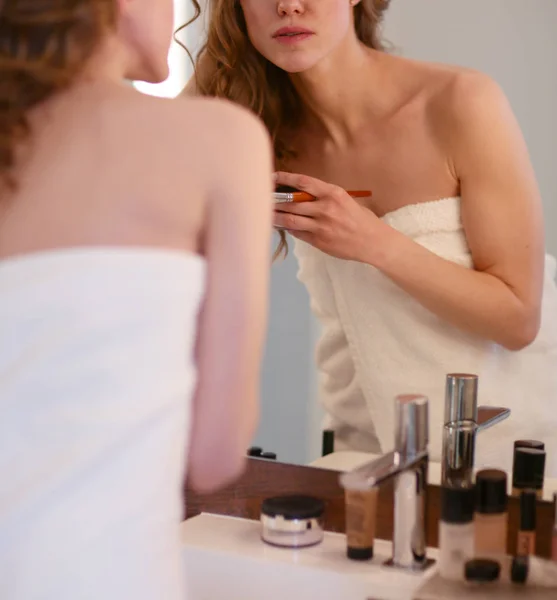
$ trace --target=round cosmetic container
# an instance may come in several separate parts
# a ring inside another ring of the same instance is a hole
[[[261,515],[261,536],[263,541],[271,545],[290,548],[301,548],[318,544],[323,540],[324,532],[323,526],[324,502],[311,496],[295,495],[284,495],[265,499],[262,504]]]

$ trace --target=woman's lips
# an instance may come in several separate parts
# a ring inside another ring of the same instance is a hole
[[[273,38],[280,43],[284,45],[291,45],[296,44],[308,39],[314,35],[312,31],[304,28],[294,27],[285,27],[278,30],[273,34]]]

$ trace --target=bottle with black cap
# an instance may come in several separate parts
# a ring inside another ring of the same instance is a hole
[[[440,576],[444,579],[461,582],[464,578],[464,564],[474,556],[474,525],[475,491],[473,487],[445,487],[441,488],[441,518],[439,526],[439,556],[438,563]]]
[[[505,471],[494,469],[485,469],[478,472],[476,476],[476,510],[474,519],[475,533],[475,555],[481,557],[500,556],[507,554],[508,507],[507,484],[507,475]]]
[[[514,452],[513,465],[512,490],[513,496],[520,496],[521,492],[526,489],[534,489],[537,495],[541,500],[543,492],[546,455],[545,450],[540,447],[515,446]]]

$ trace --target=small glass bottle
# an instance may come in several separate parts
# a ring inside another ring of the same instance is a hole
[[[464,566],[474,555],[474,523],[475,491],[473,487],[446,487],[441,488],[441,517],[439,525],[439,556],[438,563],[440,576],[445,579],[455,581],[464,581]]]
[[[474,519],[475,531],[475,555],[482,557],[506,555],[507,551],[508,512],[507,475],[505,471],[494,469],[486,469],[478,472],[476,478],[476,510]]]

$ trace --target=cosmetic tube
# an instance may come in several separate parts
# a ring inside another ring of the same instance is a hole
[[[377,487],[370,490],[345,490],[346,533],[347,541],[347,557],[354,560],[370,560],[373,556],[373,550],[375,534],[378,491]]]
[[[464,564],[474,556],[474,519],[475,491],[473,487],[442,487],[441,492],[441,517],[439,525],[439,556],[438,563],[440,576],[444,579],[455,581],[464,581]]]
[[[524,489],[532,489],[536,491],[538,498],[542,498],[543,492],[546,455],[545,450],[531,447],[516,447],[514,452],[512,482],[512,495],[518,497]]]
[[[475,556],[488,558],[494,555],[506,555],[507,545],[508,515],[507,477],[506,471],[495,469],[486,469],[478,472],[476,478],[476,510],[474,519],[475,535]]]
[[[520,522],[517,540],[517,555],[524,556],[535,554],[536,532],[537,500],[536,490],[525,490],[521,493],[520,500]]]

